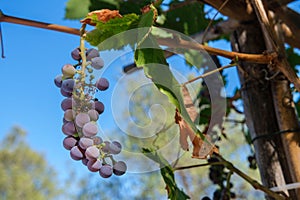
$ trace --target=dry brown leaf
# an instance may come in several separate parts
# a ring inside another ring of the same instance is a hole
[[[86,18],[82,20],[81,19],[81,23],[85,23],[93,26],[97,25],[92,21],[92,19],[88,17],[95,15],[97,16],[97,20],[102,22],[105,23],[111,19],[116,18],[120,18],[123,16],[121,15],[120,15],[118,10],[101,9],[103,10],[98,10],[90,12]]]
[[[193,101],[188,90],[186,86],[184,86],[186,85],[182,86],[182,90],[184,103],[186,109],[190,117],[193,122],[195,121],[198,115],[196,108],[194,105]]]
[[[204,134],[205,138],[205,141],[204,141],[198,136],[195,137],[193,141],[193,145],[194,147],[192,157],[195,158],[202,159],[206,159],[209,155],[210,157],[213,153],[217,153],[218,155],[219,151],[218,148],[213,144],[212,144],[209,136],[205,135]]]
[[[180,132],[180,136],[179,140],[181,147],[185,150],[189,150],[188,139],[189,138],[192,143],[193,147],[193,151],[192,156],[194,158],[204,159],[211,155],[215,152],[215,153],[219,153],[218,149],[216,148],[214,144],[211,143],[211,140],[209,136],[205,135],[205,141],[204,141],[192,130],[188,124],[181,116],[177,109],[176,110],[175,117],[175,121],[179,126]],[[184,99],[184,103],[187,111],[192,120],[195,121],[198,115],[198,114],[192,100],[187,88],[184,85],[182,89]]]
[[[176,108],[175,117],[175,123],[177,123],[179,125],[180,131],[179,143],[180,143],[182,149],[188,151],[189,151],[188,137],[189,133],[188,135],[188,127],[185,126],[187,125],[182,122],[184,122],[177,109]]]

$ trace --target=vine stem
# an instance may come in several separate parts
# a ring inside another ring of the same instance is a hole
[[[80,30],[80,53],[82,61],[81,67],[82,66],[81,70],[83,73],[83,77],[82,77],[84,81],[85,76],[84,72],[85,74],[86,62],[85,47],[85,40],[86,34],[85,32],[86,24],[84,24],[86,23],[82,24],[82,26]]]
[[[275,52],[259,54],[252,54],[233,52],[211,47],[194,42],[181,39],[182,38],[169,39],[171,38],[158,38],[157,40],[160,45],[167,46],[173,48],[179,48],[177,47],[188,49],[192,49],[200,51],[205,51],[210,54],[214,55],[218,55],[232,60],[245,61],[262,64],[269,64],[274,60],[277,58],[278,54]]]
[[[197,50],[202,51],[204,50],[209,53],[214,55],[218,55],[226,58],[233,59],[237,59],[241,61],[247,61],[251,62],[264,64],[268,64],[276,58],[277,58],[277,53],[273,52],[264,54],[250,54],[242,53],[227,51],[199,44],[195,42],[183,40],[178,38],[174,39],[168,39],[164,38],[164,39],[159,38],[157,40],[159,44],[164,45],[175,48],[179,47]],[[71,34],[80,36],[80,30],[77,29],[59,25],[47,23],[31,20],[10,16],[3,14],[0,10],[0,22],[5,22],[35,27],[39,28],[52,30]]]
[[[54,24],[46,23],[38,21],[30,20],[16,17],[5,15],[0,9],[0,22],[5,22],[10,23],[23,25],[28,26],[45,29],[62,32],[75,35],[80,35],[80,30],[78,29],[73,28],[65,26],[58,25]]]
[[[234,63],[224,66],[221,67],[216,69],[203,74],[204,75],[201,75],[190,80],[182,84],[182,86],[184,86],[188,84],[193,82],[202,78],[204,78],[214,73],[224,70],[224,69],[232,67],[237,65],[237,63]]]
[[[229,171],[230,169],[230,173],[235,173],[246,181],[253,186],[254,189],[263,191],[265,193],[276,200],[286,200],[286,198],[275,192],[264,186],[237,168],[229,161],[228,161],[218,154],[214,154],[221,160],[218,162],[206,163],[202,164],[186,166],[179,167],[173,168],[174,171],[178,170],[182,170],[200,167],[215,165],[224,165]]]

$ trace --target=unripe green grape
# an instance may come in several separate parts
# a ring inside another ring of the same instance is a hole
[[[62,69],[63,77],[66,78],[71,78],[75,75],[76,71],[76,70],[73,65],[69,64],[67,64],[63,66]]]

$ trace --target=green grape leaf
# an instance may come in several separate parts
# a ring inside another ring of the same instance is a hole
[[[205,59],[204,58],[201,53],[200,55],[199,52],[199,51],[191,49],[190,49],[188,50],[184,53],[184,54],[186,62],[186,64],[192,67],[193,65],[190,63],[196,63],[197,65],[198,66],[194,66],[197,67],[199,70],[202,66],[203,67]]]
[[[183,200],[190,199],[190,197],[189,196],[185,194],[183,190],[179,189],[176,183],[174,174],[172,168],[168,162],[161,154],[154,150],[150,149],[143,148],[142,150],[143,154],[152,160],[156,162],[160,165],[160,171],[164,181],[167,186],[168,196],[169,199],[174,200]]]
[[[163,50],[159,46],[156,41],[150,33],[135,51],[135,62],[138,67],[143,67],[145,75],[153,81],[153,82],[160,91],[161,92],[166,95],[171,103],[174,104],[184,119],[192,129],[194,132],[199,134],[202,139],[203,135],[199,131],[190,117],[185,107],[182,91],[182,87],[173,75],[164,56]]]
[[[163,27],[178,31],[188,35],[194,34],[199,32],[205,29],[208,25],[210,21],[210,20],[205,17],[206,14],[204,10],[204,4],[196,1],[194,3],[190,3],[182,6],[182,2],[177,2],[173,1],[175,2],[171,2],[170,6],[170,10],[166,12],[166,19],[164,25],[163,23]]]
[[[86,37],[86,41],[90,43],[91,45],[96,46],[98,45],[105,40],[115,35],[120,33],[137,27],[139,20],[139,16],[135,14],[127,14],[120,18],[119,17],[111,19],[105,23],[100,21],[97,21],[97,17],[93,16],[89,16],[92,21],[96,23],[96,28],[93,30],[87,33]],[[105,47],[108,49],[111,47]],[[122,45],[118,45],[116,46],[120,46]],[[114,46],[113,44],[112,47]]]
[[[152,80],[152,81],[160,91],[167,96],[170,102],[176,106],[181,115],[195,133],[199,134],[202,139],[204,135],[199,131],[194,123],[191,119],[185,107],[182,91],[182,87],[173,75],[165,58],[163,50],[160,47],[151,32],[152,27],[149,27],[153,22],[155,8],[152,7],[150,11],[142,15],[140,20],[139,27],[148,27],[150,28],[145,28],[138,33],[142,34],[139,36],[140,40],[134,55],[136,67],[143,67],[145,75]]]
[[[66,5],[65,12],[65,18],[68,19],[80,19],[86,16],[89,11],[90,0],[69,0]]]
[[[120,14],[124,15],[127,14],[134,13],[139,15],[141,12],[141,8],[152,3],[152,0],[130,0],[126,1],[112,0],[89,0],[91,1],[90,3],[89,10],[92,11],[104,9],[117,10],[119,10]]]
[[[92,11],[104,9],[116,10],[120,8],[120,5],[118,0],[90,0],[89,12],[90,11]]]

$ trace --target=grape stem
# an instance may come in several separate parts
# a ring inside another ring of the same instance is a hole
[[[81,70],[82,74],[81,73],[82,77],[80,78],[82,78],[81,82],[85,83],[85,73],[86,63],[85,46],[85,39],[86,35],[85,31],[86,25],[87,24],[83,23],[81,28],[80,31],[80,53],[82,61],[81,67],[82,66]]]

